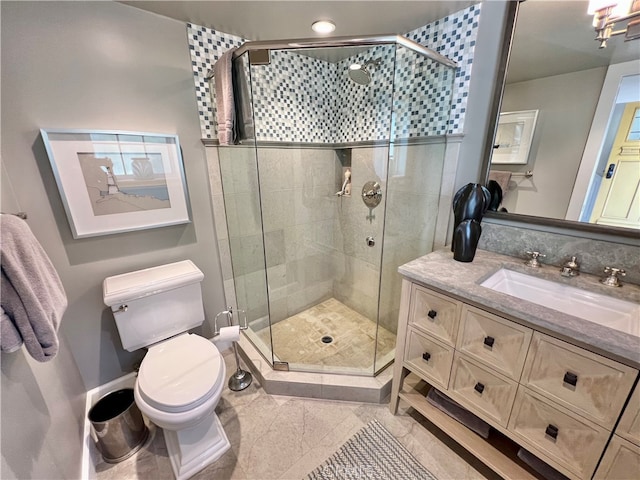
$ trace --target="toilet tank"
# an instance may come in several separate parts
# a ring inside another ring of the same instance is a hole
[[[202,301],[201,285],[204,275],[190,260],[178,262],[126,273],[106,278],[103,283],[103,293],[104,303],[112,309],[123,347],[129,352],[156,343],[202,324],[204,320],[204,311]]]

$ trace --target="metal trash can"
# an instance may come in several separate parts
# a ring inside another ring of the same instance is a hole
[[[118,463],[128,458],[139,450],[144,444],[148,436],[149,432],[145,424],[141,413],[135,403],[133,389],[129,388],[115,391],[104,396],[89,410],[88,418],[91,423],[92,436],[104,460],[109,463]]]

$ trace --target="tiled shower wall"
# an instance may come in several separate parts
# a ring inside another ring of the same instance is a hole
[[[447,131],[454,71],[401,46],[380,45],[366,49],[336,63],[326,62],[295,51],[272,51],[270,65],[256,65],[251,67],[251,75],[257,140],[272,141],[331,143],[346,143],[366,141],[389,140],[391,128],[393,139],[445,135]],[[359,85],[348,77],[349,66],[354,63],[365,64],[370,61],[376,61],[377,65],[369,66],[372,81],[366,85]],[[392,111],[396,117],[392,127]]]
[[[318,142],[335,142],[376,139],[381,131],[390,132],[390,113],[379,112],[381,116],[356,126],[349,124],[349,116],[325,111],[326,102],[315,101],[314,94],[323,100],[335,98],[340,102],[340,95],[349,94],[365,98],[371,94],[371,90],[358,89],[359,85],[352,82],[347,83],[346,68],[353,58],[330,66],[323,62],[302,55],[294,54],[300,58],[272,64],[269,75],[269,88],[273,89],[273,77],[277,78],[281,95],[274,97],[278,103],[277,109],[255,110],[256,118],[265,117],[271,119],[267,125],[256,125],[262,128],[258,135],[258,140]],[[406,34],[405,36],[457,62],[452,103],[452,114],[449,120],[448,133],[462,133],[481,4],[477,4]],[[215,139],[215,105],[212,101],[213,81],[206,81],[205,76],[225,50],[243,44],[245,39],[188,23],[188,34],[203,139]],[[413,118],[406,118],[397,126],[405,137],[439,134],[434,132],[433,120],[437,121],[438,105],[432,112],[417,111]],[[398,70],[400,75],[413,80],[411,89],[405,89],[406,97],[420,101],[437,91],[432,83],[414,81],[422,74],[408,70],[412,62],[405,64],[399,55]],[[315,81],[306,83],[304,91],[288,87],[287,81],[294,82],[298,72],[316,72]],[[294,107],[302,105],[300,96],[307,92],[309,103],[304,103],[302,110]],[[343,73],[338,82],[328,82],[335,68],[335,74]],[[335,125],[336,130],[318,129],[321,124]],[[291,125],[295,125],[295,141],[292,136]],[[435,82],[435,77],[430,75],[423,77]],[[378,52],[366,55],[377,59]],[[373,78],[378,73],[372,66]],[[335,135],[327,140],[327,132]],[[340,135],[349,135],[345,141]],[[254,89],[261,87],[254,83]]]
[[[356,148],[351,150],[352,191],[357,193],[350,197],[336,197],[342,180],[343,160],[334,149],[258,148],[257,155],[251,147],[207,147],[214,205],[227,298],[231,300],[234,275],[238,304],[247,307],[250,320],[257,320],[270,313],[272,322],[280,321],[332,296],[375,321],[379,294],[381,325],[395,333],[399,295],[397,266],[431,249],[436,231],[445,146],[441,140],[424,145],[396,146],[390,156],[388,146]],[[366,181],[377,181],[386,195],[378,207],[369,211],[358,195]],[[369,247],[365,240],[369,235],[376,240],[375,247]],[[223,206],[226,202],[226,223],[218,221],[225,216]],[[270,312],[267,311],[267,278]],[[260,179],[260,199],[258,195],[258,168]],[[264,227],[264,244],[261,233]]]

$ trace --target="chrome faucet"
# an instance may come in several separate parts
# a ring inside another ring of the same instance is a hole
[[[601,283],[607,286],[618,287],[622,286],[619,280],[618,276],[625,276],[626,274],[624,269],[615,268],[606,266],[604,270],[604,273],[609,275],[600,280]]]
[[[563,265],[560,270],[561,276],[568,277],[573,277],[579,275],[579,265],[576,260],[576,256],[572,256],[570,260]]]
[[[526,255],[527,254],[531,256],[531,258],[525,262],[525,265],[529,267],[536,268],[540,267],[542,265],[541,264],[538,259],[546,257],[546,255],[539,253],[541,252],[533,251],[526,251]]]

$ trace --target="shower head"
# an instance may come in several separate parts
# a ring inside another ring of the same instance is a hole
[[[366,85],[370,83],[371,79],[371,74],[367,67],[372,66],[379,66],[381,62],[380,58],[375,60],[370,60],[364,64],[360,64],[356,63],[350,65],[348,72],[350,78],[355,82],[361,85]]]

